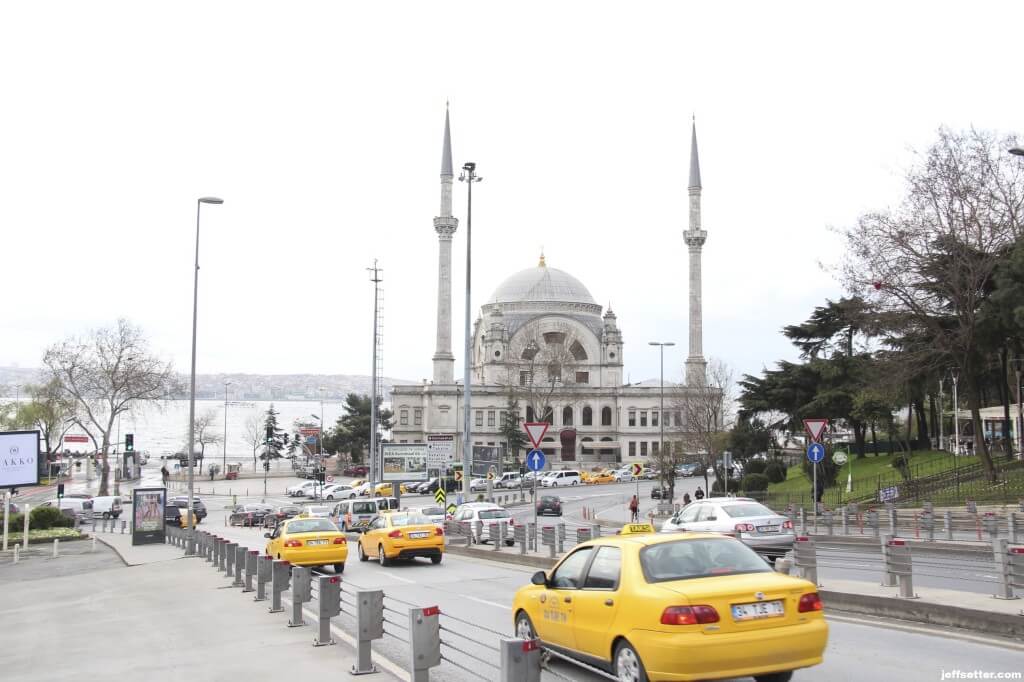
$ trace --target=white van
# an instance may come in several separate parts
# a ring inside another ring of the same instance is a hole
[[[332,517],[341,530],[346,532],[351,531],[364,530],[369,521],[376,517],[379,511],[378,504],[375,500],[357,499],[349,499],[336,504],[332,512]]]
[[[503,474],[500,478],[495,481],[494,486],[496,488],[514,489],[515,488],[521,488],[523,483],[522,478],[518,472],[508,472]]]
[[[91,501],[93,502],[92,512],[94,517],[100,517],[106,519],[112,518],[117,519],[120,515],[122,511],[122,501],[120,497],[116,496],[102,496],[100,497],[93,497]]]
[[[562,471],[555,471],[551,472],[541,480],[541,484],[545,487],[561,487],[578,485],[582,483],[581,475],[578,471],[564,470]]]
[[[61,510],[70,510],[79,522],[92,518],[92,512],[93,504],[92,499],[76,498],[65,498],[60,499],[59,508],[54,500],[49,500],[39,505],[45,507],[55,507]]]

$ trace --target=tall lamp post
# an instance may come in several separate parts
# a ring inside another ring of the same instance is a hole
[[[660,438],[659,452],[662,466],[661,468],[659,485],[664,487],[665,477],[664,465],[665,459],[664,425],[665,420],[664,399],[664,348],[674,346],[675,342],[664,342],[650,341],[649,346],[659,346],[660,360],[660,414],[659,418]],[[671,481],[670,486],[671,490],[674,496],[674,476],[669,479]],[[668,500],[671,504],[672,499]]]
[[[1024,358],[1014,358],[1011,360],[1015,372],[1016,380],[1017,412],[1016,432],[1017,440],[1017,451],[1019,455],[1024,452],[1024,405],[1021,400],[1021,387],[1022,371],[1024,371]]]
[[[953,459],[957,500],[959,501],[959,493],[958,458],[960,447],[959,420],[958,409],[959,405],[958,400],[958,372],[956,368],[951,368],[950,371],[953,387],[953,419],[955,435],[955,440],[953,450]]]
[[[226,452],[227,430],[228,389],[232,382],[226,380],[224,382],[224,428],[222,436],[223,437],[222,446],[223,446],[222,473],[226,474]]]
[[[189,416],[188,441],[188,508],[187,517],[189,529],[186,555],[195,555],[194,494],[194,470],[195,454],[194,450],[195,420],[195,388],[196,366],[197,315],[198,293],[199,253],[200,219],[202,204],[223,204],[223,199],[215,197],[201,197],[197,201],[196,240],[194,274],[194,284],[191,361]]]
[[[464,386],[465,396],[464,400],[463,457],[463,496],[467,501],[470,496],[472,442],[471,437],[471,358],[472,348],[471,325],[471,241],[472,219],[472,185],[483,179],[475,174],[476,162],[465,162],[459,180],[468,184],[467,211],[467,227],[466,274],[464,343]]]

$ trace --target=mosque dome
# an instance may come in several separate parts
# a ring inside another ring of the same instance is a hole
[[[538,266],[517,272],[506,279],[500,284],[490,298],[488,303],[497,304],[549,302],[557,302],[595,305],[595,301],[583,283],[565,271],[547,266],[542,255]]]

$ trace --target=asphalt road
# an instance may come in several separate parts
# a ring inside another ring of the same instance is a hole
[[[407,636],[402,626],[407,622],[407,606],[439,606],[442,613],[442,654],[448,659],[435,674],[436,678],[457,682],[496,678],[497,639],[512,634],[511,600],[517,588],[527,583],[534,569],[446,554],[443,564],[435,566],[424,560],[383,568],[373,562],[360,563],[352,550],[343,578],[345,589],[384,589],[388,635],[375,645],[375,652],[403,664],[408,658]],[[831,614],[831,635],[825,661],[820,667],[796,673],[794,680],[939,680],[943,671],[961,670],[1020,671],[1024,645],[993,646],[988,638],[949,633],[918,626],[885,623]],[[261,551],[264,545],[263,530],[223,526],[224,511],[208,503],[212,512],[202,527]],[[561,674],[579,680],[600,680],[596,675],[562,663],[553,666]],[[582,505],[584,500],[605,500],[610,505],[615,501],[601,496],[620,492],[595,490],[580,492],[580,500],[565,500],[569,503]],[[341,616],[342,625],[350,632],[353,625],[350,616]],[[557,679],[546,673],[545,680]]]

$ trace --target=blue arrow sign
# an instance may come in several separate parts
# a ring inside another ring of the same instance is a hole
[[[534,449],[527,454],[526,463],[528,469],[535,472],[543,469],[545,465],[546,459],[542,450]]]
[[[824,459],[825,449],[820,443],[812,443],[808,446],[807,453],[807,457],[810,462],[815,463],[820,462]]]

